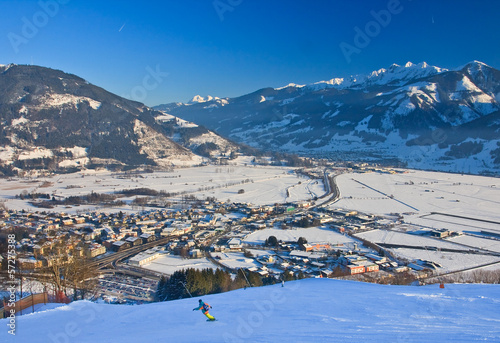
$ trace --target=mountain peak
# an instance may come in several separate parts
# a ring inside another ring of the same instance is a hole
[[[217,100],[221,98],[218,97],[213,97],[209,95],[208,95],[205,97],[203,97],[199,95],[195,95],[188,103],[188,104],[192,104],[208,102],[213,100]]]
[[[500,109],[500,71],[476,61],[470,63],[466,69],[449,71],[421,61],[391,65],[365,74],[312,83],[302,88],[294,84],[275,90],[264,88],[248,95],[229,99],[228,107],[223,110],[213,102],[197,106],[172,108],[170,113],[205,126],[233,139],[258,148],[317,156],[333,150],[359,160],[358,152],[371,156],[378,154],[385,159],[395,158],[410,167],[417,168],[475,173],[492,172],[497,174],[500,166],[498,143],[498,132]],[[412,157],[415,151],[425,151],[418,147],[432,145],[434,150],[424,159]],[[438,139],[432,137],[437,129],[447,133]]]
[[[448,71],[448,69],[432,66],[425,62],[415,64],[409,61],[403,67],[397,64],[393,64],[387,69],[383,68],[373,71],[367,74],[353,75],[347,78],[333,78],[327,81],[320,81],[305,86],[310,89],[317,90],[328,88],[333,88],[344,89],[352,87],[359,87],[368,84],[377,84],[381,85],[392,84],[395,82],[406,82],[412,79],[416,79],[433,75],[443,72]],[[304,86],[291,83],[286,86],[274,89],[279,90],[289,87],[293,87],[300,88]]]
[[[305,86],[306,85],[301,85],[293,83],[290,83],[285,86],[277,88],[273,88],[276,90],[280,90],[285,89],[290,87],[301,88]],[[320,81],[317,83],[328,83],[328,81]]]
[[[49,68],[29,65],[10,65],[0,69],[0,119],[2,123],[1,143],[0,150],[5,151],[0,162],[0,175],[12,175],[22,170],[38,172],[55,171],[65,171],[69,168],[79,169],[87,165],[103,166],[130,167],[145,165],[169,168],[173,165],[190,165],[200,163],[203,159],[170,139],[154,119],[158,113],[142,104],[122,98],[99,87],[90,84],[80,77]],[[86,152],[74,155],[63,153],[69,150]],[[27,155],[20,165],[18,156]],[[41,157],[45,159],[42,163],[37,162]]]
[[[480,71],[484,68],[491,68],[490,66],[480,61],[474,60],[473,60],[464,65],[463,65],[456,69],[458,70],[462,70],[466,69],[470,72],[473,71],[478,72],[476,71]]]

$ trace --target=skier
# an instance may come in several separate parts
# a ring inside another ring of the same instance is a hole
[[[203,313],[208,319],[208,321],[214,321],[216,320],[213,316],[208,313],[209,309],[212,308],[209,304],[205,303],[200,299],[199,302],[199,307],[193,309],[193,311],[201,310]]]

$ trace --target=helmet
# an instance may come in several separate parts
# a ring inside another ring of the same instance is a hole
[[[202,303],[203,302],[200,298],[199,302]]]

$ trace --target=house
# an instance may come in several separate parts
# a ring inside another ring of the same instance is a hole
[[[74,220],[76,224],[81,224],[85,223],[86,219],[83,217],[78,217],[74,218]]]
[[[409,263],[408,266],[410,268],[417,271],[422,271],[420,270],[426,269],[424,267],[414,263]]]
[[[73,225],[74,223],[73,219],[66,219],[62,221],[63,225],[68,226]]]
[[[364,256],[371,260],[377,262],[384,263],[388,261],[387,257],[380,256],[375,254],[367,254]]]
[[[157,250],[153,249],[149,249],[134,256],[130,258],[128,262],[130,265],[141,266],[150,262],[161,256],[161,255]]]
[[[365,272],[365,267],[362,265],[347,265],[346,267],[350,275],[360,274]]]
[[[151,242],[156,240],[156,237],[154,235],[146,233],[144,233],[138,237],[141,239],[142,239],[143,243],[146,243]]]
[[[231,238],[227,243],[228,246],[230,250],[234,251],[238,251],[242,249],[242,243],[241,239],[237,238]]]
[[[326,250],[330,250],[331,248],[329,244],[313,244],[315,245],[309,244],[304,244],[303,247],[305,251],[317,251]]]
[[[42,261],[36,259],[32,256],[29,257],[23,258],[18,258],[17,263],[18,261],[19,266],[24,270],[28,270],[42,267]]]
[[[189,256],[192,258],[199,258],[203,257],[203,252],[199,249],[193,249],[189,251]]]
[[[451,235],[451,231],[444,229],[435,229],[437,230],[433,230],[430,232],[430,236],[439,238],[443,238],[448,237]]]
[[[346,255],[339,258],[340,262],[345,265],[354,264],[359,264],[359,263],[367,261],[366,257],[354,254],[352,255]]]
[[[216,223],[217,219],[218,218],[213,215],[206,215],[201,218],[200,219],[198,223],[198,227],[205,227],[212,226]]]
[[[86,249],[85,254],[88,257],[92,258],[106,253],[106,247],[100,244],[95,243],[91,245]]]
[[[130,243],[132,245],[130,246],[135,246],[140,245],[144,242],[143,241],[141,238],[137,237],[127,237],[125,241]]]
[[[374,263],[365,263],[364,265],[366,273],[367,272],[372,272],[379,271],[379,265]]]
[[[111,249],[112,250],[116,252],[121,251],[127,249],[131,247],[131,245],[129,242],[123,241],[117,241],[113,243],[112,242]]]

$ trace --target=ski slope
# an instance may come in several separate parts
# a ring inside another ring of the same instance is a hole
[[[198,298],[134,306],[98,304],[85,301],[80,301],[58,308],[23,316],[17,318],[17,331],[15,337],[7,333],[7,319],[0,320],[0,342],[77,342],[81,343],[110,342],[130,343],[145,342],[389,342],[443,342],[500,341],[500,285],[462,284],[447,285],[441,290],[438,285],[421,286],[391,286],[326,279],[306,279],[273,286],[242,289],[218,295],[203,296],[203,300],[214,307],[210,312],[219,321],[209,323],[200,311],[192,312],[198,303]]]

